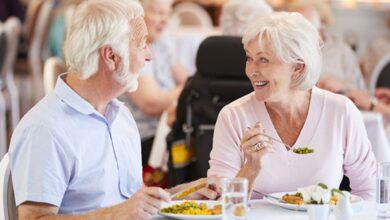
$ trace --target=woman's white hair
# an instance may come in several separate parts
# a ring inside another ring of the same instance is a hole
[[[122,51],[125,46],[128,52],[131,32],[130,27],[131,21],[144,15],[143,9],[138,1],[130,0],[87,0],[78,6],[71,22],[70,28],[64,44],[64,54],[66,63],[70,71],[76,71],[81,79],[86,79],[97,72],[99,57],[99,48],[105,45],[110,45],[114,52]]]
[[[139,0],[141,4],[144,8],[144,9],[150,5],[154,3],[154,1],[157,1],[155,0]],[[168,4],[172,5],[174,2],[174,0],[165,0]]]
[[[250,24],[246,30],[242,42],[246,47],[251,40],[257,39],[260,46],[262,45],[265,36],[267,36],[272,49],[276,56],[286,63],[304,64],[304,68],[303,72],[295,83],[296,89],[306,90],[313,87],[317,82],[320,76],[322,63],[322,56],[321,52],[322,42],[318,30],[306,19],[301,14],[294,12],[277,12],[260,18]]]
[[[258,17],[270,14],[273,12],[273,9],[267,4],[265,0],[231,0],[223,5],[223,7],[220,19],[220,23],[223,35],[242,36],[247,25]]]

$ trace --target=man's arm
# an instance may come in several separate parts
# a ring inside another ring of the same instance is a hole
[[[130,220],[147,219],[151,219],[158,211],[163,202],[170,202],[169,193],[160,188],[154,187],[144,187],[126,201],[117,205],[111,207],[99,209],[85,214],[77,215],[58,215],[58,207],[46,203],[28,202],[23,203],[17,207],[19,220],[87,220],[91,219],[110,220],[114,219],[119,220],[132,219]]]

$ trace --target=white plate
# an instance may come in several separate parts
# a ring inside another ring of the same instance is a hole
[[[264,197],[264,200],[270,203],[281,207],[287,209],[298,211],[307,211],[307,209],[306,205],[298,205],[294,204],[284,203],[268,197]],[[351,194],[351,198],[352,206],[363,200],[361,197],[354,195]],[[281,192],[279,193],[274,193],[269,195],[274,196],[279,198],[282,198],[286,193],[290,194],[294,194],[297,192]]]
[[[218,220],[222,218],[222,215],[191,215],[177,214],[167,213],[163,213],[160,211],[159,210],[159,214],[166,217],[174,219],[187,220]],[[193,201],[197,203],[206,203],[208,207],[208,208],[212,208],[216,205],[221,204],[221,201],[201,200],[191,200],[189,201]],[[173,201],[169,203],[163,205],[162,208],[165,208],[176,204],[180,204],[184,202],[186,200],[180,200],[176,201]]]

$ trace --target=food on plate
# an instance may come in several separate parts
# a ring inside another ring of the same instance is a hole
[[[314,149],[305,147],[306,148],[297,148],[293,149],[293,152],[297,154],[307,154],[314,153]]]
[[[304,199],[303,201],[302,194],[298,192],[297,193],[292,195],[288,194],[285,194],[282,198],[283,201],[290,204],[303,205],[304,203]]]
[[[189,215],[220,215],[222,212],[222,206],[220,205],[214,205],[213,208],[208,208],[207,204],[205,203],[198,203],[194,201],[184,201],[183,203],[177,204],[161,209],[161,212],[164,213],[180,214]]]
[[[298,188],[298,192],[295,194],[287,194],[282,197],[282,200],[287,203],[292,204],[302,205],[305,204],[325,204],[330,202],[330,196],[331,194],[328,188],[325,184],[321,183],[317,185],[311,185],[306,187],[300,188]]]

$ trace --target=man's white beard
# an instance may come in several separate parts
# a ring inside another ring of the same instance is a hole
[[[125,87],[126,87],[128,92],[133,92],[137,90],[138,86],[138,81],[139,73],[134,73],[130,71],[129,56],[124,52],[122,56],[121,56],[123,61],[121,70],[117,71],[113,74],[113,78],[121,85]]]
[[[125,73],[121,72],[116,72],[114,75],[114,79],[120,84],[126,88],[128,92],[133,92],[137,90],[138,86],[138,78],[139,74],[132,73],[131,71],[126,71]]]

